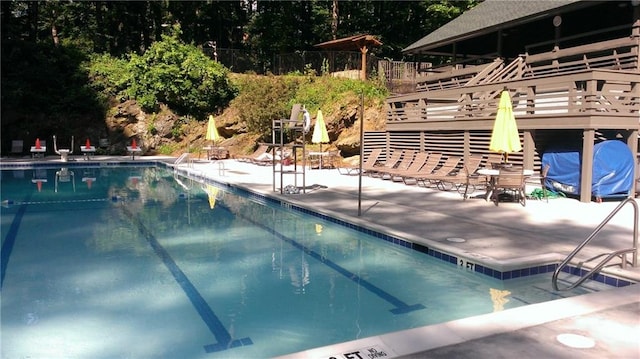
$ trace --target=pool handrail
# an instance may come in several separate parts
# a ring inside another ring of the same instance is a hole
[[[570,290],[577,287],[593,275],[598,272],[612,259],[619,256],[621,259],[621,268],[626,268],[627,264],[626,253],[633,253],[632,262],[632,266],[637,268],[638,240],[638,228],[639,208],[637,203],[634,198],[628,197],[619,204],[594,230],[590,235],[567,256],[558,266],[554,272],[552,278],[553,289],[557,291],[564,290]],[[574,283],[564,288],[559,288],[558,283],[558,278],[559,274],[580,251],[585,247],[620,210],[628,203],[631,203],[634,209],[633,247],[619,250],[609,253],[602,254],[590,259],[591,260],[605,255],[607,256],[594,267],[583,275]]]

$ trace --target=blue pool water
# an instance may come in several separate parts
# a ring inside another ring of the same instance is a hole
[[[591,289],[557,293],[551,289],[550,274],[501,281],[315,217],[272,204],[259,197],[177,176],[165,168],[100,166],[1,171],[2,290],[2,358],[266,358],[345,341],[462,318],[583,293]]]

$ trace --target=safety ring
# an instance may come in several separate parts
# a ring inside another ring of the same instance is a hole
[[[311,125],[311,121],[310,116],[307,110],[305,110],[307,109],[303,110],[303,128],[305,133],[309,132]]]

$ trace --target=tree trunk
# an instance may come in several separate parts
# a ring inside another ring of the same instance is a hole
[[[332,13],[332,19],[331,26],[332,38],[333,40],[337,39],[338,19],[338,0],[333,0]]]

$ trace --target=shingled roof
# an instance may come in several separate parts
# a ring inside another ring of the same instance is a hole
[[[585,3],[594,1],[576,0],[533,1],[529,0],[486,0],[414,43],[404,49],[403,53],[407,54],[426,53],[430,50],[459,41],[479,36],[517,25],[536,20],[542,17],[549,17],[567,11],[575,9]]]

